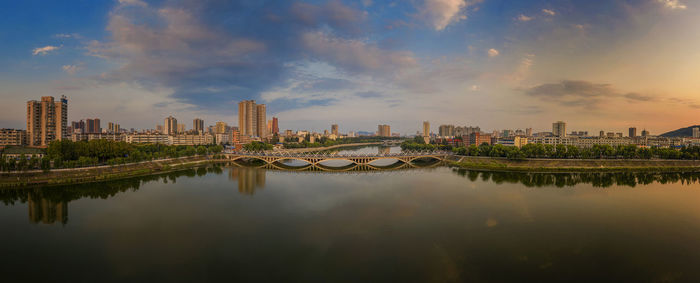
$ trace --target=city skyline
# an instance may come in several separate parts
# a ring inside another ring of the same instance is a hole
[[[117,122],[124,128],[149,128],[169,115],[188,121],[198,118],[235,124],[239,101],[254,100],[267,105],[267,112],[280,119],[282,129],[322,131],[333,120],[349,131],[374,131],[379,123],[391,125],[394,132],[412,134],[421,130],[421,121],[430,121],[433,125],[450,124],[478,125],[484,129],[524,129],[547,130],[552,121],[563,120],[574,130],[626,132],[630,126],[657,134],[696,124],[700,106],[697,95],[700,57],[692,47],[700,42],[700,10],[692,1],[648,0],[609,1],[593,5],[588,1],[526,1],[515,3],[502,1],[424,0],[410,2],[374,1],[258,1],[254,3],[164,2],[117,0],[113,1],[42,3],[40,12],[32,0],[0,4],[0,10],[23,16],[3,17],[0,37],[5,43],[0,49],[0,61],[3,65],[1,84],[0,128],[23,128],[26,113],[18,106],[35,97],[67,95],[71,100],[70,122],[90,116]],[[244,14],[243,23],[227,24],[222,19]],[[70,11],[75,10],[88,17],[73,17]],[[27,25],[32,32],[12,28]]]

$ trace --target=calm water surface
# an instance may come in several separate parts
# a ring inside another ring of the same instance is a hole
[[[527,282],[531,281],[700,282],[700,176],[691,174],[524,174],[484,173],[444,167],[358,173],[311,173],[245,168],[229,165],[105,183],[60,187],[0,190],[0,255],[3,282],[28,281],[171,281],[257,281],[352,282],[381,281],[404,282]]]

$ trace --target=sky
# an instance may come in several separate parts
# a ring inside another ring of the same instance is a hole
[[[422,121],[429,121],[435,133],[440,124],[479,126],[484,130],[533,128],[537,131],[551,131],[552,122],[566,120],[569,130],[624,132],[632,126],[657,134],[700,123],[700,1],[694,0],[534,0],[530,1],[484,0],[320,0],[258,0],[236,1],[210,0],[151,1],[143,0],[67,0],[59,1],[25,0],[0,2],[0,128],[26,128],[26,101],[46,96],[68,96],[70,121],[95,117],[120,124],[124,128],[154,128],[171,114],[190,128],[195,117],[203,118],[208,126],[220,120],[236,126],[238,101],[252,99],[267,105],[268,120],[278,116],[281,129],[321,131],[339,123],[340,131],[376,131],[378,124],[391,124],[393,132],[409,134],[422,130]]]

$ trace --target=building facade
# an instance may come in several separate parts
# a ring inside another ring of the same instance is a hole
[[[51,142],[55,140],[61,140],[69,136],[67,131],[68,125],[67,119],[68,103],[66,96],[61,96],[60,101],[55,101],[53,96],[46,96],[41,98],[41,101],[32,100],[27,102],[27,140],[29,145],[36,146],[46,146]]]
[[[331,124],[331,134],[335,135],[336,136],[340,135],[339,134],[339,128],[337,124],[333,124],[332,126]]]
[[[429,137],[430,135],[430,125],[429,121],[424,121],[423,124],[423,137]]]
[[[199,118],[195,118],[193,121],[193,130],[200,135],[204,133],[204,120],[203,120]]]
[[[390,126],[388,125],[378,125],[378,127],[377,136],[384,137],[391,137],[391,133]]]
[[[562,121],[558,121],[552,124],[552,134],[557,137],[566,137],[566,123]]]
[[[15,129],[0,129],[0,146],[19,146],[27,144],[27,135],[25,130]]]

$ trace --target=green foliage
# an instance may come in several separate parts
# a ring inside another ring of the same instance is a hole
[[[154,160],[154,159],[173,158],[192,156],[199,154],[219,153],[223,151],[223,147],[219,145],[199,146],[172,146],[160,144],[151,144],[139,145],[100,139],[101,140],[83,141],[74,142],[69,140],[54,141],[50,144],[47,150],[47,155],[50,160],[53,160],[53,168],[69,168],[100,165],[104,164],[113,165]]]
[[[521,148],[498,145],[492,146],[487,144],[483,144],[477,147],[474,144],[467,148],[461,147],[452,150],[459,155],[474,156],[506,157],[510,159],[537,158],[572,159],[650,159],[654,158],[663,159],[673,159],[700,160],[700,146],[696,146],[684,147],[678,150],[671,148],[640,148],[635,145],[620,145],[613,147],[609,145],[594,145],[590,148],[581,148],[571,145],[560,145],[526,144]]]
[[[244,149],[250,151],[254,151],[271,150],[273,149],[273,145],[272,144],[268,144],[261,142],[253,141],[255,142],[252,142],[243,146]]]

